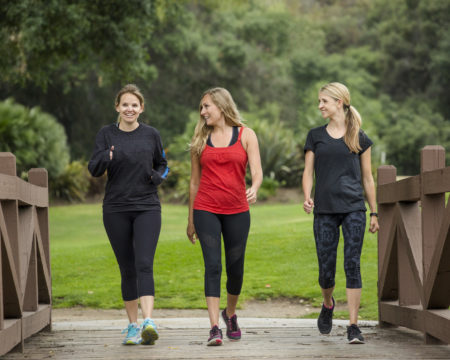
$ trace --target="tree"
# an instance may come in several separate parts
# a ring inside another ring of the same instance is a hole
[[[99,82],[140,78],[150,81],[155,75],[155,69],[147,64],[148,56],[146,45],[152,37],[154,23],[165,1],[156,1],[82,0],[75,2],[68,0],[19,0],[14,2],[3,0],[1,5],[2,11],[0,33],[0,81],[9,84],[34,84],[44,89],[50,84],[56,81],[62,83],[65,90],[74,87],[86,80],[94,72]]]

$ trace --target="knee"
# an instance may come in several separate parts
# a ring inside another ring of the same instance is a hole
[[[127,265],[129,266],[120,266],[120,270],[121,276],[123,279],[131,279],[136,278],[136,270],[134,266],[133,266]]]
[[[344,267],[346,276],[346,287],[349,288],[361,288],[362,286],[360,268],[359,264],[357,264],[351,263],[353,264],[349,264]]]
[[[152,274],[153,272],[153,264],[149,262],[138,262],[136,265],[136,269],[138,273],[143,273]]]
[[[344,266],[345,273],[348,278],[358,278],[361,276],[360,271],[360,265],[359,263],[351,262],[346,262]]]
[[[319,280],[319,284],[321,288],[326,289],[333,288],[335,285],[335,279],[333,278],[320,277]]]
[[[206,266],[205,267],[205,275],[209,277],[216,278],[220,278],[222,272],[222,268],[221,264],[211,264]]]

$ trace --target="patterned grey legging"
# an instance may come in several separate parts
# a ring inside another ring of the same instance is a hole
[[[360,270],[360,259],[366,223],[366,216],[364,210],[343,214],[314,214],[314,232],[319,268],[319,284],[324,289],[332,288],[335,284],[336,263],[337,249],[340,235],[339,226],[342,226],[342,230],[344,239],[344,268],[346,276],[346,288],[361,288],[362,284]]]

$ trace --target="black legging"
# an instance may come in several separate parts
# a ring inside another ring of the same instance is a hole
[[[153,261],[161,227],[161,213],[157,211],[126,211],[128,212],[103,213],[103,222],[113,250],[120,268],[121,278],[122,297],[124,301],[129,301],[137,299],[138,297],[150,295],[154,297]]]
[[[194,210],[194,226],[202,248],[205,266],[205,296],[210,297],[220,297],[220,290],[222,266],[221,259],[221,235],[223,234],[225,253],[227,280],[226,286],[228,294],[235,295],[239,295],[242,287],[244,268],[244,258],[247,239],[250,226],[250,215],[249,211],[241,213],[228,215],[211,213],[206,211],[198,210]]]

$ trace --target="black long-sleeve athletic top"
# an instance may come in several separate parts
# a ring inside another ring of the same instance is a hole
[[[107,125],[98,132],[93,153],[88,165],[88,169],[93,176],[97,177],[101,176],[107,171],[107,181],[103,203],[104,212],[136,211],[155,210],[161,209],[157,191],[157,186],[166,178],[169,171],[159,132],[155,128],[139,122],[139,126],[135,130],[128,132],[120,130],[116,124]],[[110,159],[110,150],[114,146],[112,161]]]

